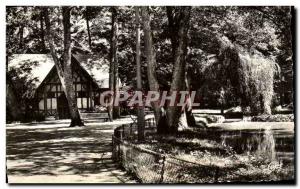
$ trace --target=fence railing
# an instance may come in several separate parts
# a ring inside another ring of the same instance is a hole
[[[162,154],[142,147],[136,144],[137,140],[137,126],[136,122],[131,124],[123,125],[116,128],[112,137],[112,156],[113,160],[121,164],[127,171],[132,173],[143,183],[202,183],[217,182],[220,174],[220,170],[219,167],[211,165],[208,166],[174,157],[174,156]],[[156,131],[154,118],[146,120],[145,132],[154,132]]]

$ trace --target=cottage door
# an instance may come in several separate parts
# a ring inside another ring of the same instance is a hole
[[[68,106],[68,102],[66,97],[64,93],[60,93],[62,94],[58,97],[57,108],[58,106],[58,113],[59,119],[66,119],[70,118],[70,115]]]

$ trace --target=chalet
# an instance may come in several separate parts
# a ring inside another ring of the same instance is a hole
[[[59,119],[68,118],[69,114],[67,101],[64,93],[51,55],[45,54],[15,54],[9,59],[7,68],[9,72],[13,70],[18,73],[18,76],[24,78],[30,85],[31,90],[27,92],[27,97],[33,99],[31,109],[36,112],[45,116],[54,116]],[[73,54],[71,59],[72,63],[73,89],[74,88],[77,101],[77,105],[80,111],[93,111],[98,104],[99,106],[99,97],[101,92],[109,89],[109,67],[107,62],[99,56],[91,55]]]

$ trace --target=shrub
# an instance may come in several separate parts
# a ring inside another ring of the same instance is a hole
[[[258,122],[293,122],[294,120],[294,115],[292,114],[277,114],[273,115],[265,115],[253,116],[251,119],[251,121]]]
[[[22,116],[21,121],[21,122],[26,123],[34,121],[40,122],[41,121],[45,121],[45,115],[42,113],[36,113],[38,112],[32,113],[28,113],[28,112]]]
[[[206,116],[208,123],[221,123],[225,121],[225,120],[224,116],[218,115],[208,115]]]

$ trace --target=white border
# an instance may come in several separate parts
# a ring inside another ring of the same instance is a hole
[[[0,120],[1,130],[0,135],[1,143],[0,168],[0,185],[2,189],[19,187],[32,188],[47,188],[51,187],[60,188],[83,188],[88,187],[83,185],[71,186],[10,186],[5,183],[5,155],[6,143],[5,120],[5,106],[6,102],[5,95],[5,73],[5,52],[6,54],[5,45],[6,41],[5,22],[6,15],[5,14],[5,6],[22,5],[70,5],[143,5],[191,5],[195,6],[214,5],[214,6],[221,5],[240,5],[245,6],[256,5],[254,6],[262,5],[275,5],[273,6],[284,5],[295,6],[296,10],[296,17],[297,27],[296,32],[300,33],[299,27],[300,23],[299,18],[299,0],[251,0],[203,0],[205,1],[188,0],[184,1],[180,0],[150,0],[146,1],[128,0],[125,1],[115,0],[53,0],[43,1],[39,0],[2,0],[0,3],[0,56],[2,61],[0,61],[0,97],[2,106],[0,106]],[[300,51],[299,44],[299,36],[297,36],[296,53],[297,59],[299,60]],[[88,185],[90,187],[96,188],[123,187],[125,186],[110,186],[100,185],[96,186]],[[275,187],[277,185],[251,185],[256,188]],[[211,187],[241,187],[241,185],[231,186],[224,185],[216,186],[208,186]],[[299,182],[299,163],[297,160],[297,179]],[[297,76],[297,84],[296,88],[299,89],[300,83]],[[187,187],[185,186],[172,185],[168,187]],[[192,187],[207,187],[201,185],[191,186]],[[297,144],[297,154],[299,154],[299,144]],[[299,73],[300,67],[299,64],[297,67],[297,73]],[[135,186],[132,185],[124,187],[140,187],[142,186]],[[299,127],[296,134],[299,138]],[[297,117],[299,119],[299,110],[298,108]],[[299,99],[297,102],[297,107],[299,108]],[[165,185],[163,186],[155,186],[158,187],[166,187]],[[297,60],[294,64],[298,64]],[[294,186],[286,186],[290,188]],[[297,99],[299,97],[297,93]],[[279,187],[283,187],[280,184]]]

